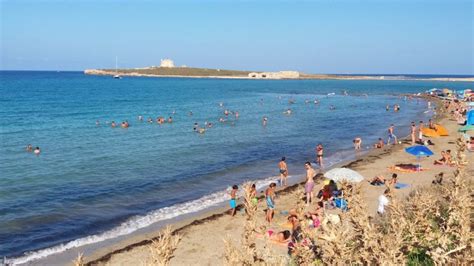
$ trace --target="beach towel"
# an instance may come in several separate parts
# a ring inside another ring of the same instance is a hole
[[[436,132],[438,135],[443,136],[447,136],[449,135],[447,129],[442,126],[438,124],[435,125]]]
[[[440,135],[441,134],[437,134],[439,133],[433,129],[431,129],[426,127],[421,129],[423,136],[430,137],[439,137]]]
[[[397,189],[402,189],[410,186],[408,185],[410,184],[400,183],[396,183],[394,187]]]
[[[396,165],[388,167],[389,170],[393,171],[397,171],[407,173],[415,173],[419,171],[425,171],[429,170],[428,168],[424,168],[420,167],[418,170],[418,166],[411,164],[398,164],[400,165]]]

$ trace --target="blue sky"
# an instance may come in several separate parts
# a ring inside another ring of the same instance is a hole
[[[309,73],[369,73],[474,74],[473,35],[473,1],[454,0],[436,1],[398,0],[347,1],[329,0],[305,1],[205,1],[153,1],[89,0],[83,1],[1,0],[1,56],[0,69],[19,70],[77,70],[114,67],[117,55],[120,67],[139,67],[159,64],[161,58],[171,58],[179,65],[227,69],[258,70],[297,70]]]

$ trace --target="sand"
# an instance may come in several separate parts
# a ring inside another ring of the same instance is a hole
[[[224,244],[223,239],[228,236],[236,243],[241,239],[245,217],[245,213],[240,210],[234,218],[218,209],[212,212],[172,226],[183,237],[171,261],[171,265],[223,265]],[[433,160],[440,158],[440,152],[447,149],[456,150],[455,140],[460,135],[456,132],[459,127],[454,120],[447,117],[436,117],[436,121],[447,128],[450,136],[431,139],[436,145],[429,147],[436,155],[421,160],[421,166],[428,170],[415,173],[404,173],[398,172],[399,182],[409,184],[410,187],[394,191],[397,197],[405,197],[412,191],[423,186],[429,186],[437,173],[443,172],[449,177],[456,168],[445,166],[433,166]],[[368,179],[381,174],[389,178],[393,172],[388,169],[389,166],[402,163],[417,163],[416,157],[406,153],[403,149],[411,145],[410,141],[404,140],[402,144],[389,146],[383,149],[374,150],[352,162],[346,164],[345,166],[358,172]],[[149,243],[154,234],[150,234],[138,239],[134,239],[104,250],[99,250],[87,259],[90,265],[133,265],[142,264],[149,258]],[[295,185],[279,192],[276,201],[275,219],[269,227],[275,230],[289,229],[283,226],[287,215],[281,214],[280,211],[287,211],[295,207],[295,200],[299,191]],[[384,192],[384,186],[372,186],[366,181],[362,181],[362,187],[367,205],[367,212],[375,217],[378,203],[376,198]],[[469,163],[466,176],[472,179],[474,175],[474,168],[472,162],[473,153],[467,153],[467,159]],[[285,247],[271,244],[275,252],[283,254],[287,251]],[[259,214],[264,221],[264,201],[259,201]],[[321,183],[315,186],[316,191],[320,189]]]

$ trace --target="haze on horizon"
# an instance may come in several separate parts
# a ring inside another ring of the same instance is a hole
[[[16,1],[0,0],[1,45],[0,70],[83,70],[87,68],[114,68],[115,56],[119,57],[119,67],[126,68],[159,65],[160,58],[172,58],[176,64],[197,67],[260,71],[293,70],[309,73],[331,73],[338,74],[361,73],[388,74],[451,74],[474,75],[473,32],[473,2],[469,0],[419,1],[402,0],[386,1],[377,0],[357,1],[324,0],[308,1],[181,1],[125,1],[23,0]]]

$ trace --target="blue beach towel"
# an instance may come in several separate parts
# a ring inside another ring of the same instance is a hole
[[[397,183],[395,186],[396,189],[401,189],[405,188],[409,186],[409,184],[401,183]]]

